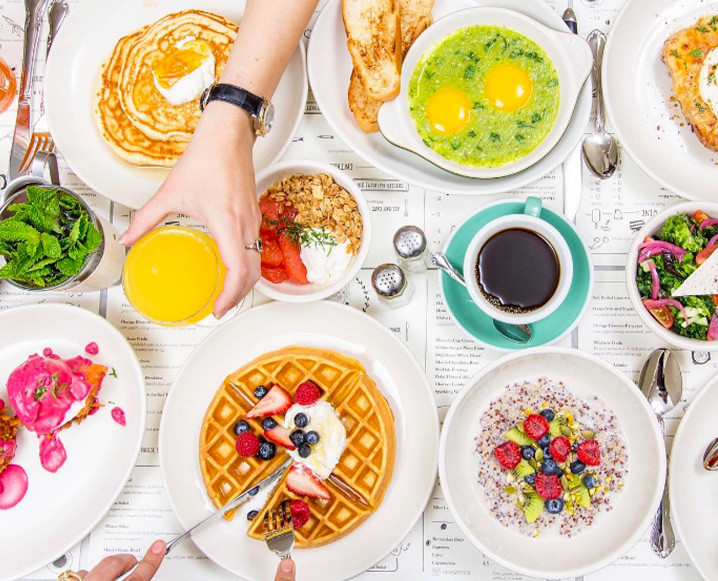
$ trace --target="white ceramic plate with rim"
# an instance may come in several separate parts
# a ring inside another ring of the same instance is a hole
[[[352,68],[352,62],[346,46],[346,36],[341,13],[341,0],[330,0],[320,14],[312,30],[308,47],[307,68],[313,94],[322,113],[339,137],[370,164],[387,173],[419,187],[442,192],[476,195],[496,194],[514,190],[537,180],[559,166],[580,143],[590,117],[591,101],[591,84],[587,82],[581,92],[572,118],[563,136],[555,147],[540,161],[523,171],[506,177],[480,180],[450,173],[411,152],[392,145],[379,133],[366,133],[359,128],[348,106],[347,91]],[[565,30],[565,25],[557,13],[542,0],[483,0],[476,2],[469,0],[435,0],[432,12],[434,20],[461,9],[479,6],[497,7],[517,11],[559,31]]]
[[[718,579],[718,561],[716,557],[716,548],[718,541],[718,529],[714,526],[718,515],[718,498],[715,493],[718,488],[718,472],[704,470],[702,461],[705,450],[710,442],[718,436],[714,412],[718,407],[718,377],[713,377],[694,399],[681,421],[672,446],[669,475],[670,502],[677,535],[683,544],[691,560],[705,580]]]
[[[45,99],[48,122],[57,147],[74,173],[93,189],[113,200],[132,208],[138,208],[156,191],[170,170],[143,168],[127,163],[112,152],[97,131],[93,115],[95,93],[101,65],[111,54],[117,41],[123,36],[157,20],[167,14],[187,9],[198,9],[214,12],[236,22],[240,21],[246,3],[241,0],[105,0],[101,2],[83,2],[72,8],[55,41],[48,61],[45,79]],[[276,109],[275,124],[267,135],[258,139],[254,151],[254,168],[260,170],[277,160],[290,144],[304,112],[307,93],[304,47],[301,42],[293,55],[272,99]]]
[[[380,131],[388,141],[400,147],[412,151],[447,171],[456,174],[480,179],[498,178],[517,173],[537,163],[558,143],[571,120],[578,96],[592,68],[593,58],[590,47],[583,38],[566,30],[560,32],[545,26],[519,12],[493,7],[476,7],[455,12],[438,20],[420,35],[407,54],[402,69],[400,93],[398,97],[385,103],[379,111],[378,119]],[[409,86],[419,61],[434,50],[444,39],[463,28],[480,25],[503,27],[524,35],[545,51],[555,69],[559,82],[559,105],[554,122],[546,136],[527,155],[497,167],[476,167],[459,163],[442,156],[424,143],[418,132],[410,111]]]
[[[294,551],[293,556],[300,572],[322,571],[322,581],[340,581],[357,575],[375,564],[399,544],[423,512],[435,484],[438,449],[438,417],[432,392],[423,373],[405,346],[384,326],[358,310],[327,301],[299,305],[275,302],[254,308],[230,321],[211,334],[186,361],[170,392],[162,414],[159,437],[159,456],[165,488],[177,518],[183,527],[189,527],[215,510],[205,491],[198,460],[199,434],[205,411],[226,376],[261,354],[284,346],[299,345],[332,349],[356,358],[363,364],[389,402],[394,415],[396,435],[396,462],[391,482],[380,508],[349,535],[322,547]],[[212,560],[234,574],[251,581],[265,581],[275,576],[277,557],[268,551],[264,543],[247,537],[246,508],[230,522],[221,520],[193,535],[193,541]]]
[[[67,453],[66,463],[54,474],[43,469],[39,460],[37,436],[23,428],[18,433],[16,456],[11,463],[23,466],[28,476],[29,486],[25,497],[12,509],[0,511],[0,531],[12,531],[12,541],[0,544],[0,580],[11,580],[27,575],[57,558],[85,537],[103,517],[123,488],[137,459],[145,424],[145,392],[144,375],[134,352],[124,337],[104,319],[80,307],[54,304],[42,304],[15,308],[0,312],[0,340],[0,396],[7,404],[6,383],[11,371],[32,355],[48,347],[65,359],[82,355],[116,370],[117,378],[106,375],[98,398],[105,406],[81,423],[63,431],[60,436]],[[127,426],[119,426],[109,413],[116,404],[126,412]],[[93,340],[100,348],[97,356],[88,356],[83,349]]]
[[[715,185],[718,180],[718,154],[704,147],[692,132],[678,104],[670,100],[673,93],[668,69],[661,59],[662,46],[669,36],[682,29],[691,26],[702,16],[718,13],[718,0],[628,0],[612,26],[604,54],[602,76],[606,111],[619,142],[641,168],[663,186],[688,199],[718,200]]]
[[[552,579],[580,577],[608,565],[631,548],[650,525],[661,497],[666,470],[665,447],[653,413],[637,387],[613,367],[593,356],[575,350],[552,347],[541,347],[509,355],[491,364],[470,380],[454,401],[443,424],[440,446],[440,479],[447,503],[455,519],[469,540],[486,555],[502,565],[526,575]],[[473,441],[479,432],[480,417],[491,402],[501,395],[506,385],[527,380],[536,381],[540,376],[564,382],[569,390],[579,397],[597,396],[617,416],[628,451],[628,473],[613,510],[598,517],[591,528],[570,538],[551,536],[527,537],[502,525],[492,517],[484,505],[483,494],[476,477],[478,462]]]

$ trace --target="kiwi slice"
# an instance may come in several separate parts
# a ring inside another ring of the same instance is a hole
[[[526,460],[522,459],[520,462],[511,472],[516,478],[516,480],[521,480],[526,476],[535,472],[535,470]]]
[[[549,435],[553,438],[563,435],[561,430],[562,424],[561,422],[557,417],[549,422]]]
[[[586,508],[590,508],[591,504],[591,500],[589,492],[587,488],[582,484],[575,489],[575,495],[576,503],[580,506]]]
[[[529,436],[520,430],[516,427],[514,427],[505,434],[505,437],[510,441],[520,446],[530,446],[534,444],[534,440]]]
[[[527,492],[521,506],[523,512],[528,523],[534,523],[542,513],[544,508],[544,501],[536,492]]]

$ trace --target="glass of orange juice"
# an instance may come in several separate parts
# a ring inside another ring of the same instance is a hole
[[[210,236],[198,230],[186,227],[168,226],[153,230],[136,242],[128,254],[123,273],[123,285],[126,296],[135,309],[151,321],[166,326],[182,326],[197,323],[212,314],[214,302],[221,290],[225,272],[216,243]]]

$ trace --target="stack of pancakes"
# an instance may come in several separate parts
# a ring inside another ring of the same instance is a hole
[[[158,21],[120,39],[108,61],[103,64],[94,113],[99,133],[118,156],[132,164],[146,166],[172,167],[187,146],[200,117],[199,98],[179,105],[173,105],[157,90],[152,72],[156,64],[172,54],[178,44],[189,39],[198,40],[209,46],[215,58],[215,82],[221,76],[238,29],[237,25],[213,13],[195,10],[188,10],[167,15]]]

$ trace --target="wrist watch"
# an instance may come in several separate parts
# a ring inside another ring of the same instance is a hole
[[[249,113],[252,119],[255,134],[259,136],[265,135],[271,130],[274,120],[274,107],[271,102],[240,87],[230,84],[221,83],[210,85],[202,94],[200,98],[200,108],[202,112],[210,101],[218,100],[230,103],[243,109]]]

